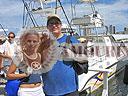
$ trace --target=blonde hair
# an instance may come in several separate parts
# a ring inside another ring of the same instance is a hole
[[[40,36],[38,32],[34,29],[28,29],[21,32],[23,33],[20,37],[20,45],[22,49],[23,50],[25,46],[26,42],[26,37],[27,39],[28,35],[36,35],[38,38],[39,43],[40,41]]]

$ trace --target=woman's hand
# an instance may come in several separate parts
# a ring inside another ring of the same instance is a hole
[[[28,76],[24,73],[22,74],[17,74],[15,73],[17,68],[15,64],[12,63],[9,67],[9,70],[7,72],[7,79],[13,80],[14,79],[20,79]]]

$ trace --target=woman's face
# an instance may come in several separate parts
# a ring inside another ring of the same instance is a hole
[[[38,47],[39,45],[39,37],[37,35],[31,34],[32,35],[28,35],[26,38],[26,48],[30,50],[32,50]]]

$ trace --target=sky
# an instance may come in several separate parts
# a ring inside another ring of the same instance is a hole
[[[95,8],[101,15],[103,19],[104,23],[106,26],[113,25],[116,27],[116,31],[123,31],[124,29],[124,27],[128,27],[128,0],[96,0],[93,4]],[[22,28],[23,24],[23,9],[24,9],[23,5],[22,0],[0,0],[0,25],[1,23],[3,27],[8,29],[10,31],[14,31],[15,33],[19,32]],[[91,7],[90,4],[86,3],[80,3],[79,0],[72,0],[73,6],[74,6],[76,15],[72,16],[80,17],[86,15],[84,14],[88,14],[92,13]],[[71,12],[71,7],[70,5],[71,1],[69,0],[61,0],[62,3],[66,13],[70,21],[72,17]],[[46,17],[40,18],[41,19],[37,18],[39,16],[35,16],[37,21],[37,22],[41,22],[39,24],[45,25],[46,23]],[[67,23],[65,18],[63,14],[61,8],[59,14],[59,15],[64,23]],[[26,0],[28,1],[30,0]],[[41,20],[43,21],[40,21]]]

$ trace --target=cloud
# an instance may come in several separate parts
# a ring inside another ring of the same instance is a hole
[[[20,14],[22,14],[23,5],[22,2],[20,2],[16,0],[4,0],[1,2],[0,0],[0,14],[4,16],[14,16]]]
[[[0,3],[0,23],[5,27],[3,28],[13,29],[13,30],[18,28],[21,27],[22,21],[23,7],[23,5],[21,1],[15,0],[1,0]]]
[[[121,0],[115,3],[110,5],[102,4],[97,4],[97,8],[98,6],[101,13],[102,13],[105,21],[106,25],[114,25],[118,27],[120,27],[121,25],[122,29],[117,28],[120,30],[124,29],[122,28],[128,25],[127,20],[128,20],[127,17],[128,13],[124,12],[124,11],[128,10],[128,6],[127,8],[128,4],[128,1],[126,0]]]
[[[104,4],[110,4],[108,5],[113,4],[120,1],[121,0],[98,0],[94,3],[98,3],[99,5],[99,3]]]
[[[127,26],[128,25],[127,21],[128,15],[128,0],[97,0],[96,4],[95,2],[94,4],[96,9],[102,16],[104,20],[106,26],[107,25],[114,25],[119,28],[118,29],[119,31],[123,29],[123,27]],[[5,27],[12,28],[16,28],[20,29],[22,27],[23,5],[22,0],[0,0],[0,21]],[[76,11],[76,14],[72,16],[74,17],[82,17],[84,15],[92,13],[91,6],[88,4],[82,4],[80,3],[74,7]],[[71,5],[69,4],[69,0],[60,0],[63,1],[64,9],[69,19],[70,21],[72,17],[71,9]],[[63,22],[67,23],[64,15],[62,11],[62,10],[58,12],[60,17],[61,17]],[[74,2],[73,4],[80,0],[71,0]],[[45,25],[46,24],[46,20],[42,21]],[[41,19],[37,21],[39,21],[43,18],[41,17],[39,18]],[[45,19],[47,18],[45,17],[44,17]],[[72,10],[74,10],[73,8]]]
[[[120,31],[124,29],[124,26],[125,28],[128,24],[127,21],[128,21],[127,17],[128,19],[128,6],[127,8],[128,4],[128,0],[104,0],[103,1],[98,3],[99,2],[95,3],[94,3],[96,10],[100,13],[104,20],[105,25],[112,25],[116,26],[117,31]],[[88,4],[78,4],[78,6],[77,4],[75,8],[76,10],[76,17],[84,17],[82,16],[87,15],[93,12],[92,11],[92,10],[90,5]],[[72,15],[71,17],[71,9],[69,5],[65,5],[64,7],[69,18],[71,19]],[[60,15],[60,16],[64,18],[64,15],[63,17],[61,12]],[[106,2],[104,1],[107,1],[107,4]],[[108,1],[112,1],[110,2],[108,2]],[[97,0],[100,1],[101,1],[101,0]]]

